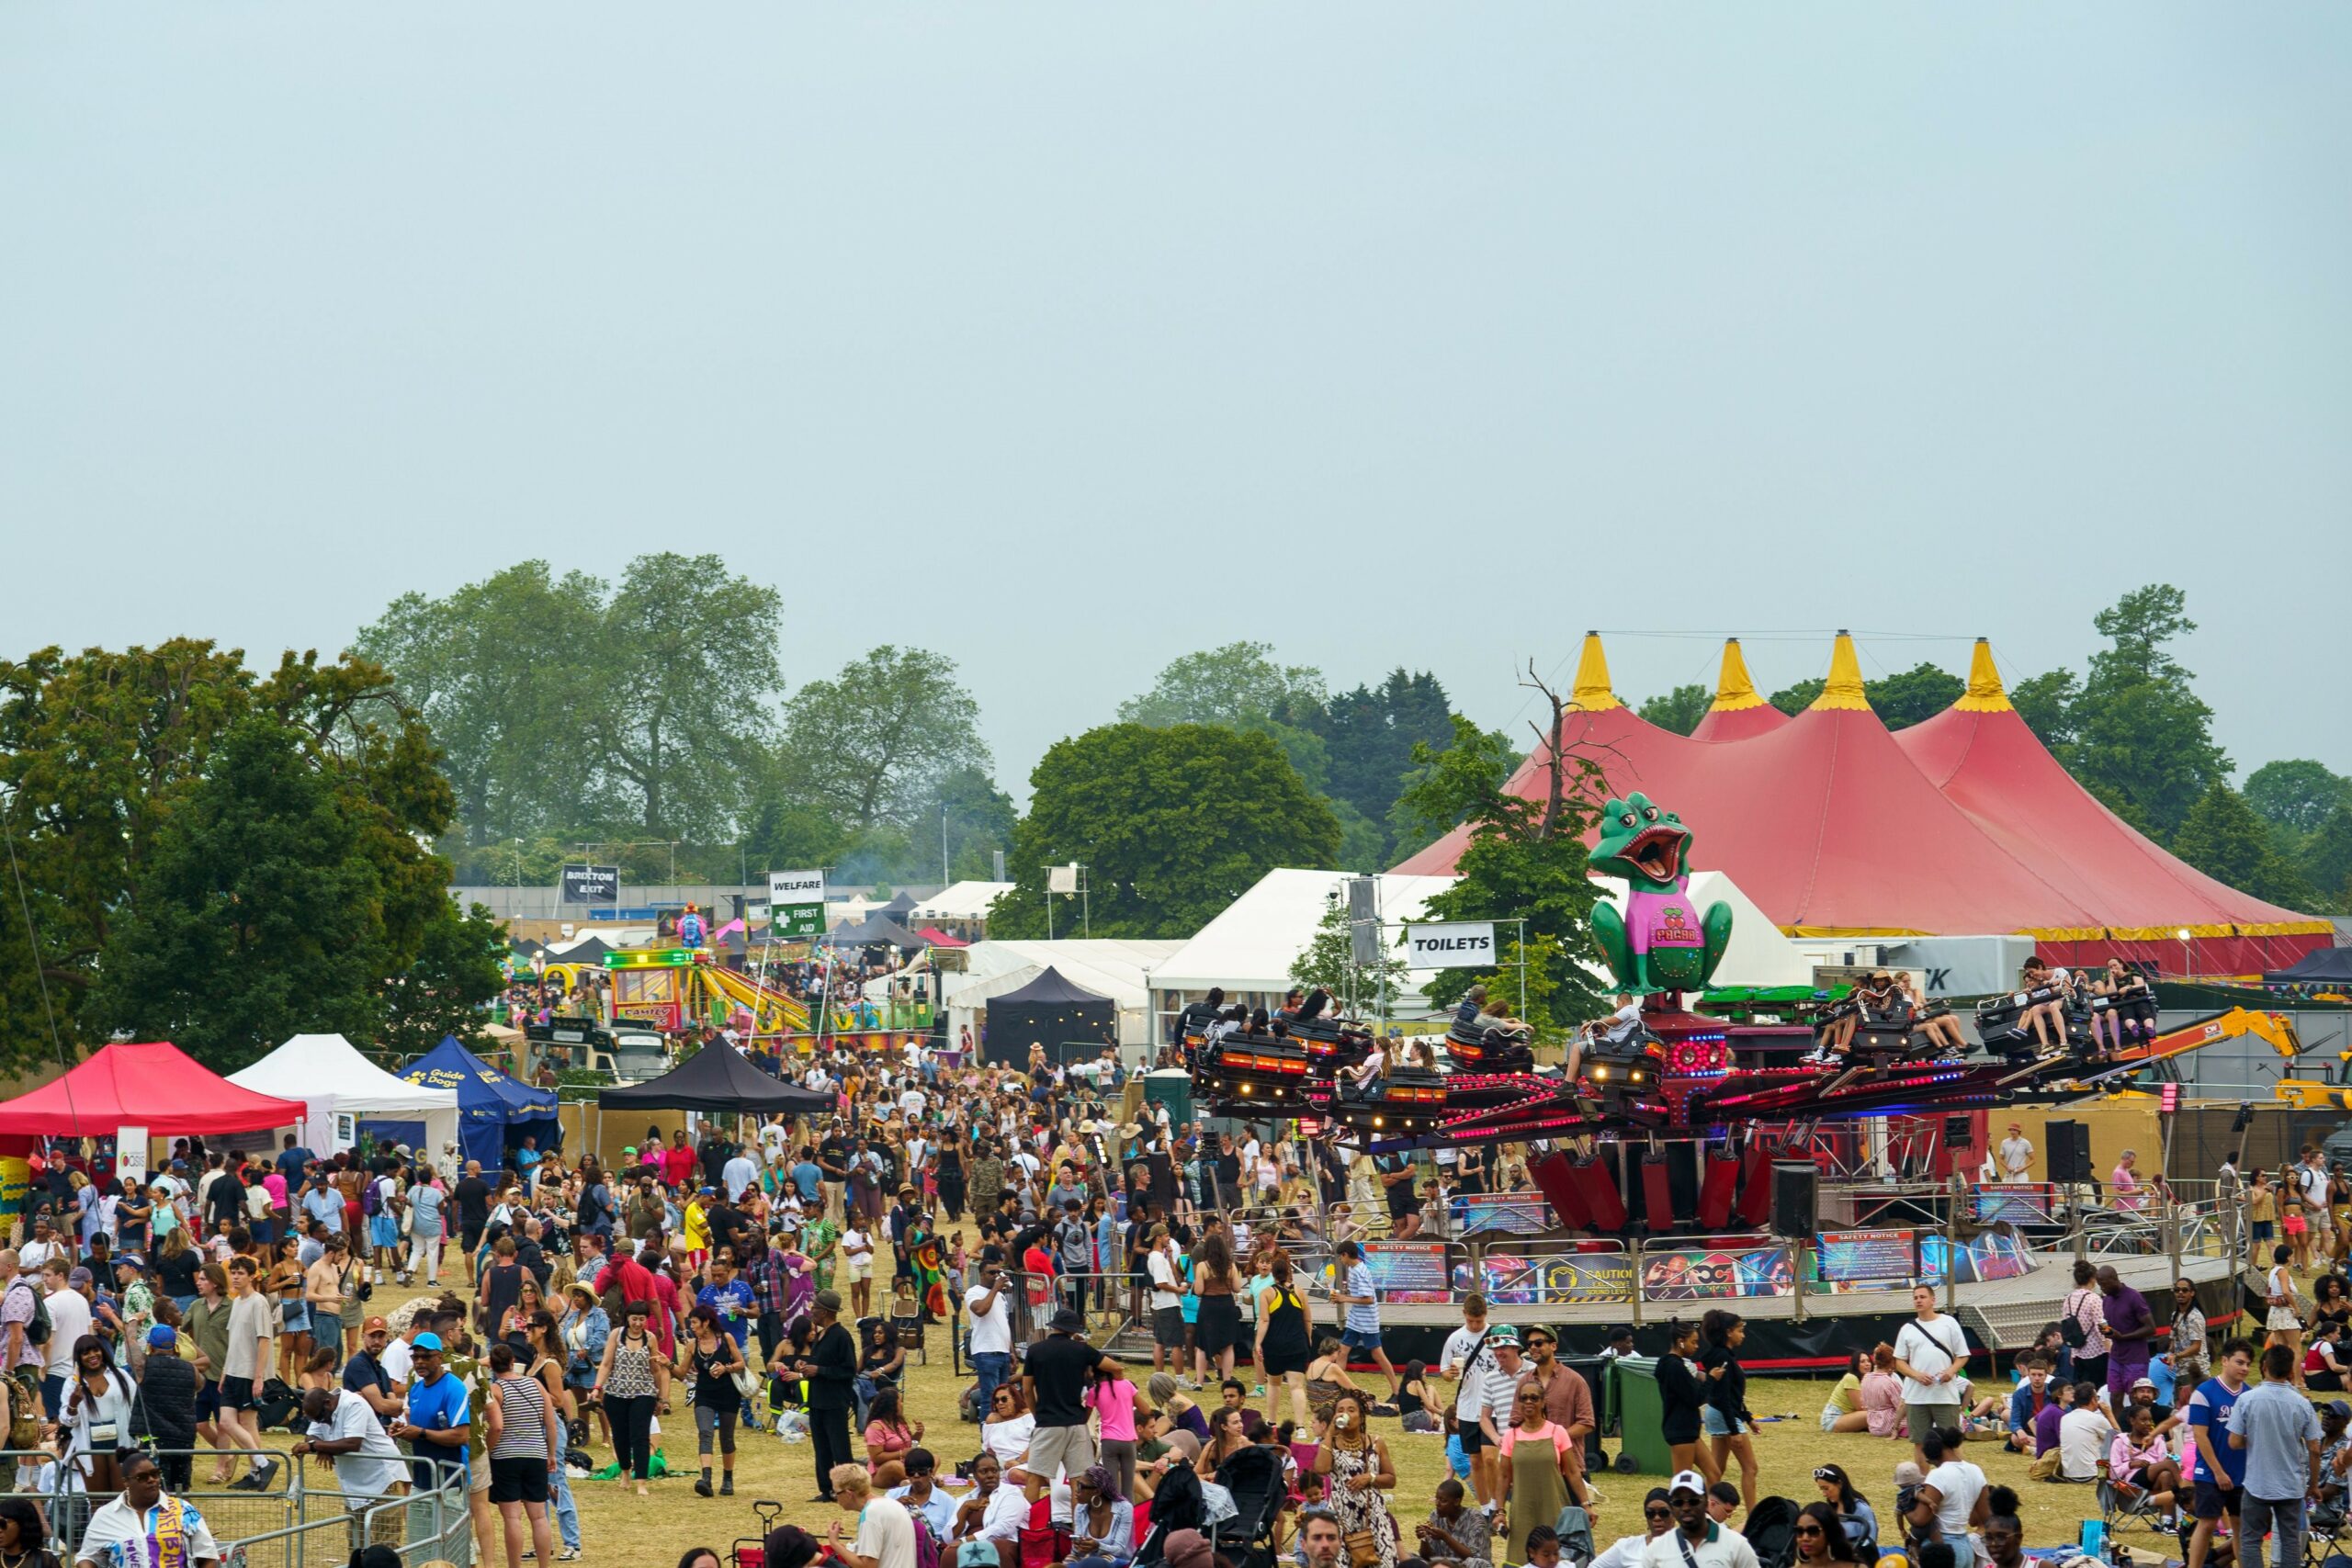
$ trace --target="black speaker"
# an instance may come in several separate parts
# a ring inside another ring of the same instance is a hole
[[[2048,1143],[2047,1158],[2050,1180],[2058,1183],[2080,1183],[2094,1180],[2088,1125],[2069,1120],[2052,1120],[2046,1124],[2045,1134]]]
[[[1956,1148],[1965,1146],[1969,1144],[1972,1134],[1972,1119],[1965,1114],[1947,1116],[1944,1121],[1943,1138],[1947,1146]]]
[[[1810,1236],[1817,1230],[1818,1168],[1810,1162],[1776,1162],[1771,1168],[1772,1197],[1771,1225],[1775,1233],[1792,1238]]]

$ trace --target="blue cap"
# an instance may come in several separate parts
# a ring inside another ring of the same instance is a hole
[[[418,1335],[413,1342],[412,1348],[415,1350],[438,1352],[444,1349],[443,1344],[437,1334],[429,1331]]]
[[[176,1341],[176,1330],[167,1325],[159,1324],[151,1327],[147,1336],[147,1342],[151,1348],[173,1348]]]

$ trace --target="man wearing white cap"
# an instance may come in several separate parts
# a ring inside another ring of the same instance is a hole
[[[1668,1503],[1677,1528],[1648,1541],[1642,1551],[1642,1568],[1759,1568],[1758,1556],[1744,1536],[1711,1518],[1707,1506],[1707,1483],[1698,1472],[1685,1471],[1676,1473],[1668,1484]]]
[[[2002,1180],[2011,1183],[2022,1183],[2028,1180],[2035,1146],[2023,1134],[2021,1123],[2012,1122],[2007,1128],[2007,1134],[1998,1146]]]

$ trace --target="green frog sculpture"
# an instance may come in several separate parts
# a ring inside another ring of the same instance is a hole
[[[1709,983],[1728,945],[1734,916],[1729,906],[1717,900],[1700,914],[1687,897],[1691,834],[1675,813],[1659,808],[1640,793],[1605,802],[1599,838],[1588,859],[1593,872],[1624,880],[1628,888],[1623,913],[1607,902],[1595,905],[1592,928],[1623,994],[1701,990]]]

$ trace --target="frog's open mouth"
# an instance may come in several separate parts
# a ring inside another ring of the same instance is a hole
[[[1682,832],[1662,825],[1645,829],[1621,853],[1620,858],[1639,869],[1645,877],[1655,882],[1671,881],[1679,875],[1683,840]]]

